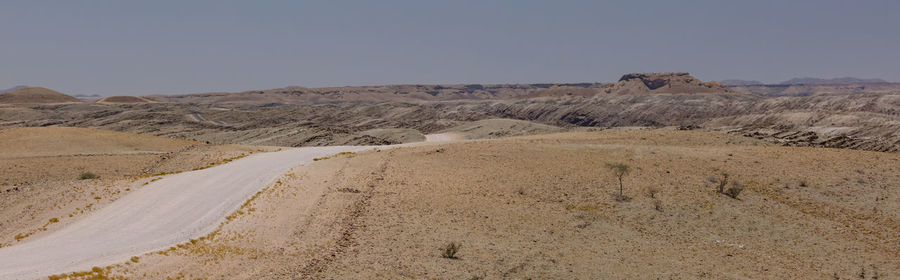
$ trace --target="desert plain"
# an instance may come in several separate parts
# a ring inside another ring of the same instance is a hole
[[[246,92],[134,97],[109,97],[94,101],[79,100],[48,89],[30,88],[0,94],[0,261],[15,259],[16,249],[59,240],[75,228],[87,228],[113,209],[127,209],[127,203],[162,188],[172,201],[158,204],[162,212],[200,191],[211,191],[204,201],[228,196],[211,187],[181,183],[186,176],[234,176],[236,182],[250,176],[233,167],[270,156],[272,169],[284,169],[240,186],[240,200],[226,199],[202,221],[212,222],[162,246],[136,250],[78,265],[41,268],[39,275],[0,269],[0,278],[112,279],[892,279],[900,275],[900,92],[895,84],[883,84],[863,90],[850,86],[783,87],[731,86],[701,81],[685,73],[626,74],[617,83],[502,85],[411,85],[331,88],[289,88]],[[274,156],[296,151],[288,161]],[[184,211],[207,211],[200,204]],[[155,225],[166,217],[145,221]],[[138,226],[144,221],[122,221]]]

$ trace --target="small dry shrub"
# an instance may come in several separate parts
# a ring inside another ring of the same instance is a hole
[[[442,255],[443,258],[453,259],[457,259],[456,255],[461,247],[461,244],[457,244],[456,242],[451,242],[443,248],[441,249],[443,250]]]
[[[733,182],[732,187],[730,187],[723,193],[730,197],[734,199],[737,199],[739,194],[743,191],[744,187],[743,185],[737,182]]]
[[[720,193],[725,193],[725,189],[724,189],[728,182],[729,175],[726,173],[722,173],[723,178],[720,180],[717,179],[716,182],[719,184],[717,190]]]
[[[360,190],[344,187],[346,188],[341,188],[337,190],[338,192],[351,193],[360,193]]]
[[[655,198],[658,193],[660,192],[659,188],[652,186],[647,188],[647,193],[650,198]]]

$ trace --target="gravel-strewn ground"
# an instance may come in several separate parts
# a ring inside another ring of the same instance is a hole
[[[824,279],[857,277],[863,270],[867,278],[890,279],[900,274],[900,213],[900,154],[849,150],[776,146],[744,137],[707,132],[648,130],[607,132],[560,134],[404,148],[336,157],[296,169],[256,197],[215,234],[201,240],[140,257],[139,261],[103,269],[103,275],[144,278],[327,279],[470,279],[474,277],[528,279]],[[623,180],[628,201],[617,201],[618,182],[605,163],[626,163],[633,169]],[[724,173],[745,188],[736,199],[715,192],[716,185]],[[452,241],[463,244],[456,259],[443,258],[441,248]]]

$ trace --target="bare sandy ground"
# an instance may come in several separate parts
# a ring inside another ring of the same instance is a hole
[[[0,130],[0,182],[0,192],[13,188],[59,181],[77,180],[82,172],[91,172],[103,178],[116,178],[182,171],[202,167],[223,159],[236,157],[243,154],[270,150],[265,147],[253,147],[234,145],[212,145],[200,142],[95,129],[68,127],[30,127],[5,129]]]
[[[229,215],[211,224],[216,229],[205,235],[181,236],[183,243],[96,264],[96,269],[81,268],[75,279],[570,279],[858,279],[892,279],[899,274],[900,198],[895,194],[900,183],[900,157],[896,154],[820,148],[776,147],[756,139],[708,132],[628,129],[422,145],[329,157],[290,170],[238,207],[210,215]],[[633,168],[624,180],[626,200],[616,199],[619,184],[605,163],[626,163]],[[735,199],[714,191],[724,172],[730,175],[728,186],[743,186],[744,191]],[[450,241],[463,244],[455,258],[442,258],[442,250]],[[187,193],[191,190],[175,189],[170,192]]]
[[[613,130],[593,133],[571,133],[493,140],[482,140],[385,150],[335,157],[295,168],[246,204],[244,213],[224,224],[214,236],[140,256],[139,260],[101,269],[104,276],[137,279],[482,279],[858,279],[893,279],[900,275],[900,215],[900,164],[900,154],[848,150],[773,146],[757,139],[697,131]],[[626,201],[617,201],[618,181],[604,163],[630,164],[632,172],[624,178]],[[743,185],[744,191],[735,199],[715,191],[715,181],[724,173],[730,174],[728,186]],[[463,244],[455,259],[442,257],[442,249],[451,241]]]
[[[69,271],[88,270],[93,266],[99,266],[126,261],[133,256],[166,247],[210,232],[224,220],[226,215],[237,209],[246,199],[293,167],[332,154],[370,149],[366,147],[317,147],[311,148],[291,149],[277,152],[254,155],[228,164],[202,170],[174,175],[152,183],[118,200],[77,222],[42,237],[17,245],[0,249],[0,279],[30,279]]]

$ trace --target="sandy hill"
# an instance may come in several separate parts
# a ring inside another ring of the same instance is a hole
[[[67,95],[48,89],[40,87],[25,87],[0,94],[0,103],[10,104],[33,103],[60,103],[81,102],[80,100],[74,97]]]
[[[155,101],[142,97],[134,96],[111,96],[105,97],[100,99],[95,102],[97,103],[151,103]]]
[[[27,128],[16,128],[0,130],[0,157],[6,158],[52,156],[104,154],[121,154],[155,152],[176,150],[197,143],[190,141],[96,129],[67,127],[31,127]]]
[[[666,73],[637,73],[625,74],[618,81],[604,90],[608,93],[619,94],[635,94],[658,93],[683,94],[700,93],[729,93],[733,91],[717,82],[713,81],[709,82],[704,82],[696,78],[685,72],[670,72]]]
[[[28,86],[21,85],[10,88],[6,89],[4,89],[0,90],[0,93],[3,93],[19,89],[25,88]]]

